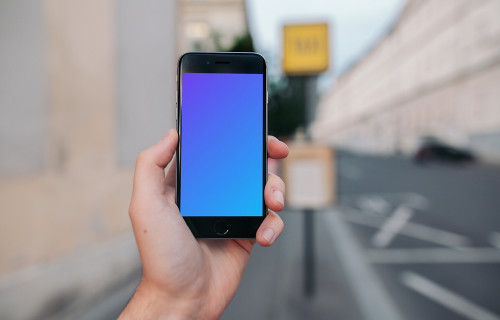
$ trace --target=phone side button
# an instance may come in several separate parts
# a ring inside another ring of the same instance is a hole
[[[226,235],[229,231],[229,229],[227,224],[224,220],[220,220],[214,223],[214,230],[216,234],[221,235]]]

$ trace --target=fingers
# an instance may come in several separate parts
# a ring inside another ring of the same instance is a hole
[[[266,206],[270,209],[278,212],[284,209],[284,203],[285,185],[283,181],[277,176],[271,173],[270,172],[264,191],[264,195]]]
[[[257,242],[261,245],[265,247],[269,246],[279,237],[283,230],[284,224],[281,218],[273,211],[269,211],[268,215],[266,217],[257,231],[256,238]]]
[[[286,158],[288,154],[288,146],[283,142],[282,142],[275,137],[273,136],[268,136],[268,142],[267,147],[268,155],[270,158],[279,159]]]
[[[141,153],[137,158],[134,176],[133,194],[136,195],[142,192],[147,194],[156,193],[163,193],[165,189],[165,168],[171,160],[175,152],[178,139],[177,133],[174,129],[170,129],[158,143]]]
[[[268,214],[257,231],[256,240],[259,244],[266,247],[272,245],[282,232],[284,227],[284,224],[282,220],[274,211],[281,211],[284,207],[284,202],[285,186],[283,181],[277,176],[271,173],[270,173],[265,187],[264,194],[266,205],[270,210]],[[287,145],[273,136],[268,136],[268,143],[267,147],[268,151],[268,157],[276,159],[282,159],[287,157],[289,151]]]

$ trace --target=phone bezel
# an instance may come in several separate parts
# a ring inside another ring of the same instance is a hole
[[[267,214],[267,209],[264,199],[264,190],[267,179],[267,135],[268,130],[267,123],[267,79],[266,64],[264,58],[260,55],[256,53],[211,53],[191,52],[181,56],[178,63],[177,78],[177,95],[176,118],[176,125],[179,136],[179,141],[176,154],[176,170],[177,176],[176,181],[177,185],[176,190],[176,202],[180,210],[181,159],[182,133],[182,73],[234,73],[263,74],[263,98],[262,102],[263,108],[263,158],[262,187],[263,185],[262,204],[262,216],[234,216],[229,217],[225,216],[212,217],[198,216],[182,216],[196,238],[255,238],[257,230]],[[217,233],[214,225],[220,222],[225,223],[228,227],[229,232],[225,234]]]

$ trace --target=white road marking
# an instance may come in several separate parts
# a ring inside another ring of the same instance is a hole
[[[346,273],[348,281],[353,289],[353,293],[357,300],[361,309],[363,315],[363,319],[370,320],[398,320],[403,318],[383,286],[362,253],[360,245],[352,233],[350,229],[341,218],[339,211],[333,210],[334,211],[318,212],[319,215],[327,225],[332,242],[336,252],[339,256],[342,266]]]
[[[379,231],[373,236],[372,240],[374,247],[382,248],[388,246],[397,234],[406,224],[413,214],[412,210],[406,206],[402,205],[402,206],[397,207],[392,216],[388,218]]]
[[[470,242],[467,237],[447,231],[435,228],[412,222],[407,222],[405,226],[401,229],[399,233],[407,236],[448,247],[459,248],[468,246]],[[350,214],[344,214],[343,216],[344,220],[354,223],[375,228],[380,228],[384,225],[384,220],[380,218],[367,216],[353,209],[349,209]]]
[[[492,246],[497,247],[495,248],[500,249],[500,232],[494,232],[490,234],[489,239],[490,242]]]
[[[426,210],[430,205],[430,201],[426,197],[415,192],[403,192],[381,193],[368,193],[350,194],[339,196],[344,201],[351,201],[356,202],[363,198],[380,198],[386,202],[392,202],[395,204],[400,204],[404,203],[411,207],[415,209]]]
[[[363,212],[368,214],[385,215],[387,214],[391,206],[385,199],[379,196],[368,196],[364,197],[360,197],[357,201],[358,206],[360,207]]]
[[[500,250],[493,248],[462,248],[459,250],[444,248],[419,248],[413,249],[407,248],[405,249],[386,249],[382,250],[378,249],[369,250],[365,251],[367,258],[371,263],[382,264],[404,264],[427,263],[500,263]]]
[[[484,308],[474,303],[444,287],[420,275],[409,271],[404,271],[401,276],[401,281],[405,286],[442,305],[466,318],[473,320],[500,320],[499,316]]]
[[[379,196],[385,198],[405,199],[409,194],[418,194],[410,191],[407,192],[392,192],[372,193],[354,193],[343,195],[342,197],[346,199],[355,200],[360,197],[365,196]]]
[[[407,205],[415,209],[426,210],[430,205],[430,201],[425,197],[417,193],[411,192],[407,194]]]

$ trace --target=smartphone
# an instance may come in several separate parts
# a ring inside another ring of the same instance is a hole
[[[267,213],[264,198],[264,189],[267,178],[267,98],[266,65],[264,58],[257,53],[187,53],[180,58],[178,63],[177,126],[179,141],[177,149],[177,179],[176,200],[182,216],[196,238],[255,238],[256,232]]]

